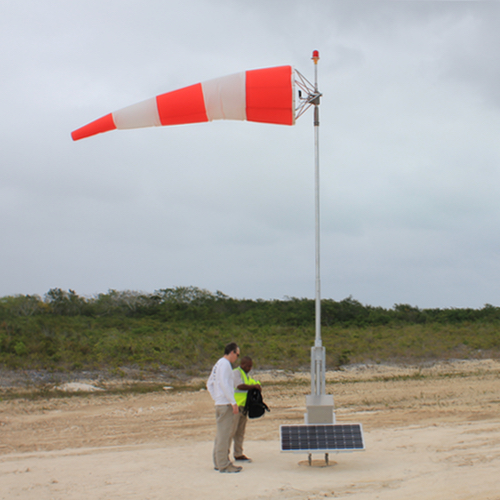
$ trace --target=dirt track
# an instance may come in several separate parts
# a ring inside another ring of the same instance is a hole
[[[306,456],[279,452],[279,425],[287,423],[303,423],[305,396],[309,391],[306,375],[273,372],[256,374],[264,384],[266,401],[273,410],[263,418],[249,422],[244,449],[255,461],[245,465],[242,474],[220,474],[212,469],[211,456],[215,426],[213,405],[207,391],[178,392],[166,391],[139,395],[113,396],[103,393],[34,400],[18,399],[0,401],[0,500],[108,500],[113,499],[238,500],[310,500],[324,498],[406,500],[500,500],[497,475],[500,468],[500,363],[495,361],[445,363],[424,369],[380,366],[362,366],[327,374],[327,392],[335,395],[337,422],[362,422],[365,436],[366,452],[332,455],[330,468],[301,467]]]
[[[213,405],[207,391],[177,392],[166,391],[139,395],[115,396],[96,394],[30,401],[25,399],[0,401],[0,453],[55,450],[71,448],[109,446],[211,439],[214,431]],[[500,411],[500,363],[495,361],[447,363],[424,369],[380,366],[358,367],[344,371],[327,373],[327,392],[334,394],[337,420],[362,422],[366,431],[378,428],[415,425],[433,425],[446,422],[462,422],[497,419]],[[272,410],[265,418],[250,423],[247,433],[249,438],[257,440],[278,439],[279,425],[286,423],[302,423],[305,410],[305,394],[310,392],[306,375],[278,373],[258,373],[265,386],[265,400]]]

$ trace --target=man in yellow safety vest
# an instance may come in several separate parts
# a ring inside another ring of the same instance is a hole
[[[238,406],[239,414],[235,417],[236,421],[233,428],[234,432],[233,438],[234,444],[234,459],[237,461],[244,461],[249,462],[252,460],[243,454],[243,444],[246,425],[248,418],[243,412],[246,403],[248,390],[255,389],[262,390],[260,382],[253,379],[248,375],[253,366],[252,360],[249,356],[245,356],[241,359],[240,366],[233,370],[233,374],[235,391],[235,399]]]

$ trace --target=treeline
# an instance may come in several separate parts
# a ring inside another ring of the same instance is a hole
[[[234,299],[220,292],[214,293],[194,287],[179,287],[147,293],[113,290],[89,298],[80,296],[72,290],[51,289],[42,297],[31,295],[8,296],[0,299],[0,367],[20,369],[43,368],[54,370],[75,370],[95,368],[114,368],[133,365],[149,370],[173,369],[193,373],[208,369],[220,355],[225,344],[233,340],[239,343],[243,352],[255,358],[257,367],[308,368],[311,347],[314,342],[314,300],[294,297],[281,300],[264,300]],[[390,309],[368,306],[349,297],[340,301],[322,299],[322,339],[327,351],[327,363],[330,368],[353,362],[380,361],[414,362],[424,360],[475,357],[497,357],[500,353],[500,308],[488,305],[480,309],[424,309],[399,303]]]
[[[63,316],[144,318],[151,317],[167,321],[187,321],[206,322],[228,320],[259,325],[307,326],[314,322],[315,306],[313,299],[289,297],[283,300],[268,300],[234,299],[218,291],[214,293],[194,287],[176,287],[148,293],[112,290],[89,298],[80,296],[72,290],[50,289],[43,298],[37,295],[19,295],[0,298],[0,320],[17,317]],[[321,303],[321,318],[323,326],[375,326],[393,324],[421,324],[430,323],[453,324],[465,322],[496,322],[500,320],[500,308],[487,304],[481,309],[464,308],[434,309],[422,309],[406,304],[397,304],[390,309],[365,305],[349,297],[339,301],[324,298]]]

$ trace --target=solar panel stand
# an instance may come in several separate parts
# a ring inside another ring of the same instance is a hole
[[[325,453],[325,465],[328,466],[329,466],[329,454],[327,453]],[[308,462],[309,466],[312,466],[312,453],[309,453],[308,456]]]

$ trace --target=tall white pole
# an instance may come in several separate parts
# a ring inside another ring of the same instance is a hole
[[[320,268],[320,188],[319,155],[319,96],[314,100],[314,133],[315,155],[315,252],[316,256],[315,261],[315,272],[316,270],[315,285],[315,347],[322,347],[321,330],[321,291]],[[316,94],[319,94],[318,89],[317,66],[319,55],[318,51],[314,51],[313,56],[315,75],[314,85]]]
[[[315,259],[316,263],[315,296],[315,343],[311,350],[311,395],[320,396],[325,394],[325,350],[322,345],[321,332],[321,293],[320,270],[320,186],[319,163],[319,112],[320,94],[318,90],[317,68],[317,64],[319,60],[319,52],[314,50],[312,58],[314,62],[315,73],[314,92],[311,102],[314,107],[314,131],[315,153]]]
[[[316,273],[315,316],[315,343],[311,350],[311,395],[306,397],[307,412],[305,416],[306,424],[330,424],[335,423],[333,396],[326,394],[326,379],[325,375],[326,355],[325,349],[322,345],[321,332],[321,297],[320,274],[320,183],[319,160],[319,107],[321,94],[318,89],[317,72],[317,64],[319,60],[319,52],[314,50],[312,58],[315,66],[315,80],[313,93],[308,95],[308,102],[314,106],[314,131],[315,153],[315,229]]]

